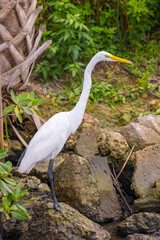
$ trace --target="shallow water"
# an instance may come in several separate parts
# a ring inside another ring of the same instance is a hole
[[[124,240],[124,237],[121,237],[117,234],[116,229],[116,228],[119,223],[120,222],[114,222],[107,224],[103,224],[102,227],[110,233],[111,237],[112,240],[122,240],[123,239]]]

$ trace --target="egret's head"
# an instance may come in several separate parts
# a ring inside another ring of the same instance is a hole
[[[132,62],[124,59],[122,58],[121,58],[114,56],[111,54],[107,52],[103,51],[100,52],[96,54],[101,60],[102,61],[113,61],[127,63],[132,64]]]

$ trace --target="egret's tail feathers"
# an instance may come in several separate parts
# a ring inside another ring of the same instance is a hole
[[[25,149],[21,155],[18,161],[17,166],[19,167],[24,156],[26,152],[27,148],[25,148]]]
[[[35,166],[36,162],[31,164],[30,166],[27,162],[28,161],[24,161],[23,163],[23,160],[19,167],[19,172],[22,173],[28,173],[26,174],[30,173],[30,172],[34,166]]]

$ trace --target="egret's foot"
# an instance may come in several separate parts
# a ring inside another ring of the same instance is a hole
[[[64,208],[64,207],[60,205],[58,201],[56,203],[51,199],[52,200],[48,200],[48,202],[53,202],[54,204],[53,209],[54,207],[57,211],[57,207],[60,209],[65,209],[67,211],[72,211],[70,209]],[[52,208],[51,206],[50,208]],[[71,215],[72,215],[72,214],[71,213]]]
[[[66,217],[66,215],[70,215],[73,216],[73,214],[67,211],[71,211],[68,209],[66,209],[59,204],[58,202],[54,203],[53,199],[52,201],[53,203],[53,207],[46,207],[49,209],[54,209],[62,214],[65,219]]]

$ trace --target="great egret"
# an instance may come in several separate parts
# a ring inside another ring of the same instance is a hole
[[[94,56],[90,61],[87,66],[84,73],[84,78],[83,89],[79,100],[76,105],[71,111],[58,113],[53,116],[39,129],[30,142],[26,150],[20,159],[21,161],[19,168],[19,173],[25,173],[23,172],[29,173],[34,166],[37,162],[41,161],[45,162],[50,160],[48,170],[48,176],[50,180],[53,200],[54,205],[52,207],[63,214],[62,207],[58,202],[54,191],[53,180],[53,162],[55,157],[60,152],[69,136],[76,131],[80,124],[82,120],[86,106],[90,91],[92,82],[91,79],[91,74],[94,67],[98,62],[103,61],[117,61],[127,63],[131,63],[130,61],[120,58],[116,57],[105,51],[101,51]]]

